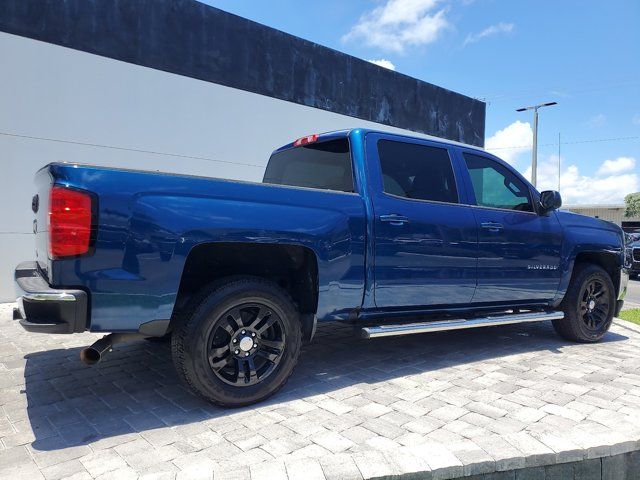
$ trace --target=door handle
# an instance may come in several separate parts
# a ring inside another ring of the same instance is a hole
[[[409,223],[409,219],[404,216],[396,214],[390,214],[388,215],[380,215],[379,219],[381,222],[388,223],[395,226],[401,226]]]
[[[492,232],[498,232],[502,230],[504,228],[502,224],[495,222],[483,222],[482,224],[481,222],[481,227],[488,230]]]

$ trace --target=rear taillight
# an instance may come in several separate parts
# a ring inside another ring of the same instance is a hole
[[[48,221],[49,243],[49,254],[52,259],[80,255],[87,253],[90,247],[91,241],[92,215],[92,198],[90,194],[77,190],[59,186],[53,186],[50,192]]]

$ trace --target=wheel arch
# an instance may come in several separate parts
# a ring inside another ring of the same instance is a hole
[[[577,265],[582,264],[592,264],[600,267],[607,272],[614,286],[616,297],[616,299],[620,292],[620,281],[621,267],[619,254],[615,252],[603,251],[584,251],[578,253],[575,258],[572,270],[572,278]]]
[[[249,276],[262,278],[273,281],[286,291],[291,296],[299,311],[302,324],[303,336],[304,340],[310,340],[315,330],[316,315],[318,304],[319,283],[318,274],[318,261],[316,253],[308,247],[294,244],[253,243],[241,242],[209,242],[196,245],[188,252],[182,272],[177,296],[168,330],[172,330],[180,320],[182,311],[187,307],[190,301],[204,286],[218,282],[224,282],[228,278],[240,276]]]

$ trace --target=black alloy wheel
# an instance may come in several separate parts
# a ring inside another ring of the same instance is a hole
[[[601,340],[607,332],[612,324],[616,303],[616,297],[614,285],[608,272],[598,265],[587,263],[577,263],[574,268],[570,283],[560,307],[565,314],[564,319],[553,321],[553,325],[557,333],[565,339],[576,342],[591,343]]]
[[[264,380],[271,375],[280,362],[286,343],[286,337],[282,319],[265,304],[255,303],[242,303],[224,313],[213,326],[209,335],[207,356],[210,367],[216,376],[225,383],[240,387],[250,386]]]
[[[293,372],[299,356],[302,342],[302,333],[300,315],[290,295],[276,283],[265,279],[248,276],[226,277],[204,288],[192,298],[188,305],[176,319],[176,325],[172,333],[172,357],[179,377],[196,394],[210,402],[224,407],[238,407],[258,402],[272,395],[282,387]]]
[[[606,283],[598,278],[593,278],[585,284],[582,290],[580,305],[580,312],[583,321],[587,329],[597,332],[607,320],[611,306],[609,302],[610,295]]]

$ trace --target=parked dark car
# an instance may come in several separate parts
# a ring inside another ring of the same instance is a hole
[[[113,332],[82,352],[85,363],[95,363],[116,343],[144,337],[171,335],[173,361],[180,377],[195,393],[218,405],[237,406],[260,401],[281,388],[296,366],[302,342],[312,339],[317,321],[348,321],[360,325],[366,338],[548,320],[563,338],[579,342],[596,342],[604,336],[622,305],[628,279],[623,231],[614,224],[562,211],[559,192],[539,192],[508,164],[480,149],[460,144],[359,129],[303,137],[273,152],[262,184],[71,164],[49,164],[36,174],[37,193],[31,205],[35,213],[36,260],[18,265],[15,274],[20,303],[13,316],[30,332]]]
[[[638,238],[630,244],[629,248],[631,252],[631,260],[629,270],[629,274],[630,278],[637,279],[640,277],[640,240]]]

